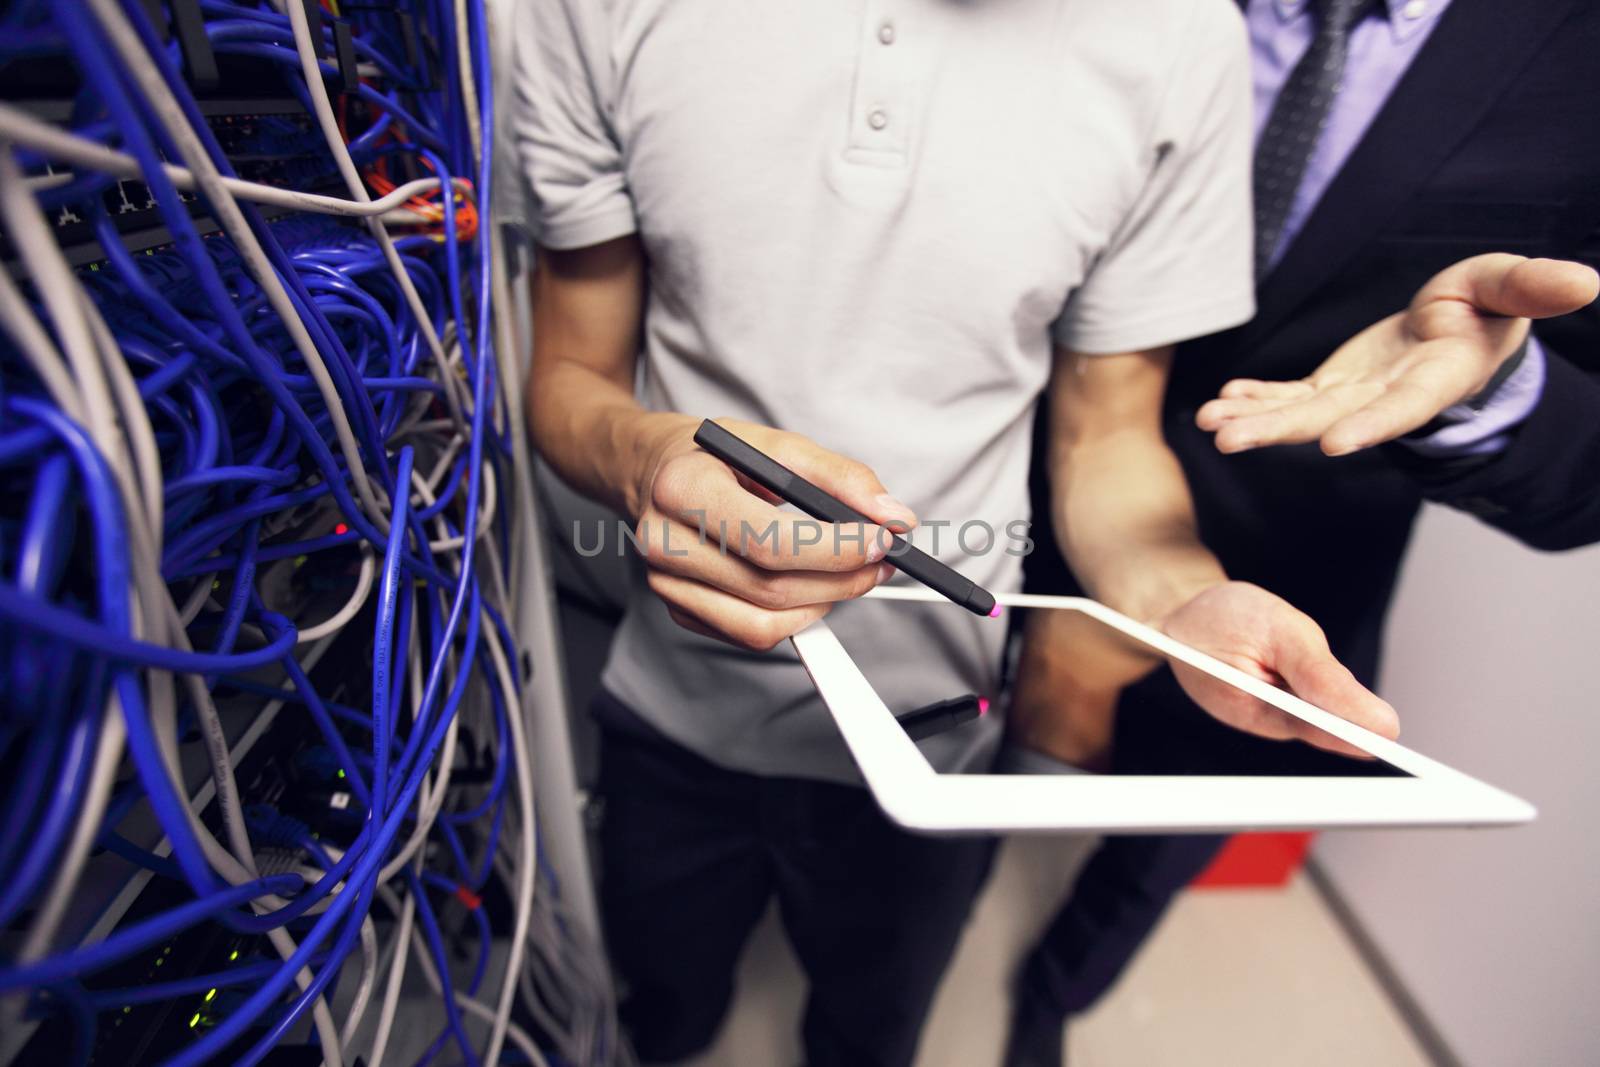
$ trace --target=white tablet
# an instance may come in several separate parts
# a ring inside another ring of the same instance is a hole
[[[1374,774],[1336,777],[940,774],[929,764],[826,623],[819,621],[793,638],[794,645],[879,805],[892,820],[910,830],[932,833],[1013,832],[1197,832],[1362,827],[1507,825],[1531,821],[1536,811],[1529,803],[1365,730],[1089,599],[1011,594],[996,598],[1008,607],[1080,612],[1170,659],[1183,662],[1342,739],[1373,757]],[[872,596],[937,603],[941,598],[925,589],[883,586]]]

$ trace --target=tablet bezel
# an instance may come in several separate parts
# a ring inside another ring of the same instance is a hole
[[[819,620],[791,640],[877,802],[890,819],[909,830],[935,834],[998,832],[1093,832],[1148,833],[1382,827],[1495,826],[1529,822],[1537,815],[1533,805],[1312,705],[1087,598],[1013,594],[996,597],[1005,606],[1079,612],[1334,735],[1412,777],[1342,777],[939,774],[931,767],[826,623]],[[939,596],[921,588],[882,586],[871,594],[878,598],[941,603]]]

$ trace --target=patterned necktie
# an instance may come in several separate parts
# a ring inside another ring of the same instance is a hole
[[[1258,281],[1266,273],[1311,157],[1325,127],[1344,72],[1352,28],[1382,0],[1319,0],[1316,5],[1317,30],[1307,51],[1288,76],[1277,98],[1256,146],[1253,175],[1255,223],[1255,270]]]

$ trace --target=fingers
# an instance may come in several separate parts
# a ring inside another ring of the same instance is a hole
[[[1304,380],[1285,382],[1248,379],[1233,379],[1224,385],[1219,393],[1219,397],[1231,399],[1250,399],[1266,401],[1285,401],[1305,398],[1314,391],[1313,384]]]
[[[1408,312],[1388,317],[1351,339],[1308,379],[1297,383],[1234,379],[1196,413],[1196,426],[1216,435],[1216,448],[1225,453],[1319,440],[1325,454],[1344,456],[1411,432],[1479,389],[1525,335],[1527,319],[1564,315],[1589,304],[1600,294],[1600,275],[1584,264],[1496,253],[1468,258],[1439,273],[1419,291]]]
[[[1387,738],[1398,736],[1398,722],[1392,707],[1365,688],[1333,657],[1323,632],[1311,618],[1263,589],[1236,582],[1211,588],[1171,616],[1163,628],[1176,639],[1205,650],[1242,671]],[[1211,715],[1232,726],[1270,739],[1296,739],[1346,755],[1367,756],[1362,750],[1199,670],[1174,663],[1172,668],[1186,692]]]
[[[1413,304],[1410,318],[1415,336],[1432,337],[1408,348],[1398,376],[1372,401],[1336,420],[1321,437],[1322,451],[1331,456],[1346,455],[1394,439],[1423,426],[1445,410],[1480,389],[1489,375],[1526,335],[1526,324],[1515,320],[1550,317],[1570,313],[1592,302],[1600,290],[1600,278],[1584,264],[1498,253],[1472,257],[1442,272],[1424,287]]]
[[[1196,413],[1195,421],[1198,428],[1207,432],[1215,432],[1230,420],[1260,414],[1282,405],[1280,401],[1252,397],[1215,398],[1200,407]]]
[[[1240,730],[1271,740],[1291,740],[1299,737],[1294,717],[1196,668],[1174,661],[1171,667],[1181,686],[1194,702],[1219,721]],[[1271,684],[1278,684],[1278,679],[1259,670],[1258,666],[1249,657],[1221,654],[1218,658],[1243,671]]]
[[[785,466],[881,525],[889,525],[898,530],[908,530],[916,526],[917,516],[909,507],[892,496],[871,469],[864,464],[824,448],[804,436],[729,421],[728,428],[737,433],[748,433],[755,444]]]
[[[1370,378],[1333,384],[1310,390],[1303,399],[1284,402],[1243,396],[1209,401],[1196,415],[1198,427],[1216,433],[1216,448],[1227,454],[1268,446],[1320,441],[1323,451],[1330,456],[1346,455],[1398,437],[1420,427],[1473,392],[1482,376],[1482,361],[1468,341],[1453,337],[1420,343],[1408,352],[1405,371],[1393,382]]]
[[[1347,455],[1399,437],[1421,427],[1475,391],[1481,376],[1481,365],[1466,342],[1454,337],[1421,343],[1415,350],[1412,365],[1370,402],[1333,422],[1321,437],[1322,452],[1330,456]]]
[[[1363,380],[1330,385],[1313,392],[1304,399],[1228,418],[1217,424],[1215,446],[1224,453],[1236,453],[1267,446],[1304,443],[1318,439],[1334,424],[1380,396],[1384,390],[1382,383]]]
[[[1447,291],[1452,281],[1461,288],[1460,296],[1482,312],[1507,317],[1546,318],[1571,313],[1593,302],[1600,293],[1600,279],[1592,268],[1575,262],[1546,259],[1528,259],[1508,254],[1496,253],[1474,257],[1457,264],[1439,276],[1424,290],[1425,294],[1448,275],[1455,274],[1446,284]]]
[[[1215,398],[1202,406],[1196,413],[1196,424],[1200,429],[1215,433],[1230,421],[1256,416],[1277,410],[1294,401],[1261,397]]]
[[[1287,382],[1263,381],[1251,379],[1234,379],[1224,385],[1216,398],[1203,405],[1196,413],[1196,425],[1207,432],[1217,432],[1227,421],[1261,414],[1314,397],[1318,388],[1310,379]]]
[[[1301,620],[1279,628],[1273,637],[1275,668],[1290,691],[1302,699],[1392,741],[1399,736],[1399,718],[1393,707],[1365,687],[1333,655],[1320,628],[1307,617],[1301,616]],[[1296,736],[1319,747],[1364,756],[1363,752],[1302,720],[1293,719],[1293,727]]]
[[[1513,268],[1502,286],[1508,303],[1520,309],[1520,316],[1537,319],[1569,314],[1589,305],[1600,295],[1600,277],[1593,268],[1581,263],[1546,259],[1531,259]]]
[[[736,470],[734,474],[740,486],[753,495],[774,505],[780,507],[785,503],[781,496],[771,491]]]
[[[852,571],[884,559],[892,539],[879,525],[829,524],[788,513],[748,492],[724,463],[699,450],[678,455],[663,463],[652,481],[650,505],[640,523],[641,545],[649,531],[652,514],[688,527],[698,541],[700,532],[756,566],[767,570]]]
[[[648,582],[676,622],[693,632],[763,652],[822,617],[834,602],[860,597],[893,574],[895,568],[882,562],[893,542],[881,523],[894,523],[896,529],[910,529],[917,517],[889,496],[869,468],[826,451],[801,437],[750,424],[732,423],[728,427],[777,460],[875,520],[871,523],[827,524],[780,508],[781,500],[733,472],[728,466],[685,440],[655,466],[634,538],[648,565]]]
[[[1334,423],[1322,437],[1320,443],[1322,451],[1330,457],[1345,456],[1399,437],[1425,425],[1456,400],[1441,401],[1434,394],[1411,383],[1401,382],[1396,384],[1371,404]]]
[[[849,571],[768,570],[740,557],[734,550],[718,544],[713,538],[701,539],[698,531],[663,519],[657,527],[668,536],[638,541],[649,568],[709,585],[771,612],[858,598],[893,575],[895,569],[887,563],[868,564]]]
[[[1220,721],[1268,740],[1297,740],[1345,756],[1366,759],[1373,758],[1369,753],[1291,714],[1237,690],[1194,669],[1174,664],[1174,670],[1187,694]],[[1331,667],[1309,668],[1298,673],[1299,683],[1264,674],[1243,657],[1223,656],[1226,661],[1281,688],[1287,688],[1306,701],[1388,737],[1398,736],[1398,726],[1391,708],[1359,685],[1340,664],[1328,657]],[[1377,701],[1388,713],[1388,720],[1365,700]],[[1353,688],[1342,686],[1336,672],[1342,672]]]
[[[652,591],[666,603],[670,615],[681,625],[699,634],[728,642],[752,651],[766,652],[825,615],[832,604],[815,604],[775,611],[762,608],[740,598],[697,581],[653,569],[646,578]]]

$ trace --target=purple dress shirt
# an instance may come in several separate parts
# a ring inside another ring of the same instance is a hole
[[[1450,0],[1388,0],[1351,31],[1344,84],[1332,104],[1325,128],[1308,164],[1271,263],[1279,262],[1431,33]],[[1442,457],[1494,453],[1505,446],[1508,431],[1524,420],[1538,403],[1545,377],[1544,353],[1537,340],[1530,340],[1528,353],[1520,367],[1500,386],[1480,412],[1459,404],[1443,414],[1453,424],[1422,439],[1406,439],[1406,443],[1423,454]],[[1246,15],[1251,43],[1255,112],[1255,132],[1258,137],[1287,78],[1312,41],[1316,18],[1311,0],[1250,0]]]

